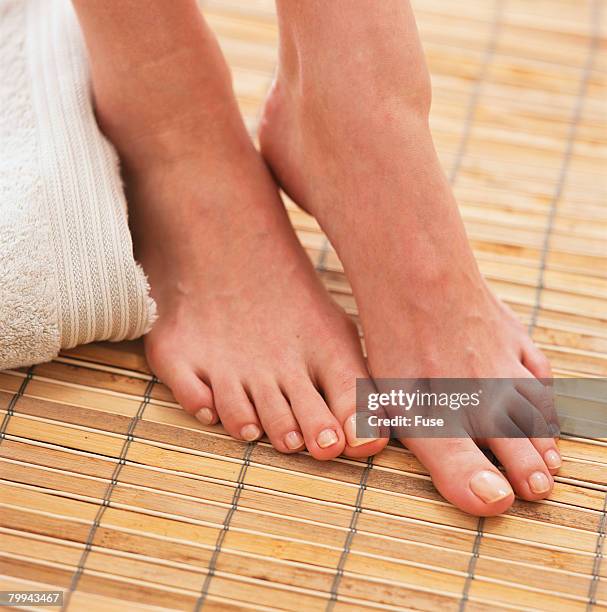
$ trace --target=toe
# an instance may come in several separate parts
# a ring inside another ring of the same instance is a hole
[[[516,412],[521,414],[521,410],[510,412],[510,416],[529,436],[548,437],[558,435],[559,427],[559,419],[556,411],[554,390],[551,384],[544,385],[541,381],[533,377],[517,379],[516,386],[519,396],[527,400],[529,409],[522,410],[523,419],[516,419]],[[532,430],[528,432],[523,425],[524,421],[533,425]],[[519,407],[523,404],[518,401]]]
[[[294,381],[284,387],[285,392],[305,440],[306,446],[311,454],[317,459],[324,460],[333,458],[342,453],[345,445],[345,435],[336,417],[332,414],[323,398],[309,379],[308,380]]]
[[[213,380],[212,385],[216,408],[224,428],[235,438],[249,442],[259,439],[264,434],[255,410],[242,384],[236,380]]]
[[[488,445],[505,469],[508,478],[518,496],[526,500],[538,500],[547,497],[553,488],[554,481],[543,457],[528,438],[494,438],[487,441]]]
[[[186,365],[180,365],[163,372],[159,377],[171,390],[176,400],[186,412],[195,416],[203,425],[210,425],[216,423],[218,419],[214,404],[213,394],[210,388],[195,374],[193,370]]]
[[[545,464],[549,473],[554,476],[561,466],[562,461],[557,444],[557,438],[553,437],[559,430],[559,420],[554,401],[554,391],[551,385],[545,385],[535,378],[527,378],[517,381],[517,391],[530,402],[531,407],[529,411],[534,413],[532,432],[528,433],[530,442]],[[521,422],[514,419],[519,428],[525,429]],[[525,419],[528,423],[531,419]]]
[[[514,496],[511,486],[507,481],[470,438],[410,438],[401,440],[417,457],[428,470],[437,489],[447,500],[466,512],[480,516],[492,516],[504,512],[513,502]]]
[[[535,377],[541,379],[552,379],[552,372],[550,363],[548,359],[540,349],[535,344],[530,338],[527,338],[522,351],[522,362],[525,368]]]
[[[329,368],[319,376],[319,382],[329,408],[341,425],[346,437],[346,446],[342,454],[350,457],[361,458],[373,455],[382,450],[388,444],[388,438],[357,437],[356,390],[356,378],[368,378],[368,374],[359,366],[352,367]]]
[[[256,411],[265,431],[276,450],[285,453],[290,453],[302,450],[305,445],[302,433],[289,404],[277,384],[270,382],[261,383],[257,377],[257,383],[249,385]]]
[[[530,441],[539,455],[541,456],[550,474],[554,476],[558,471],[562,464],[562,460],[556,441],[552,438],[531,438]]]

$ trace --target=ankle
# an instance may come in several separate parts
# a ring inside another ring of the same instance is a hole
[[[125,69],[94,71],[92,75],[96,117],[100,128],[116,147],[123,161],[130,165],[154,160],[169,161],[195,153],[205,146],[205,140],[218,138],[217,132],[236,128],[245,131],[241,123],[228,68],[213,39],[205,48],[204,56],[208,58],[208,64],[203,68],[198,65],[200,56],[191,49],[180,49],[170,56],[156,58],[150,65],[132,66]]]

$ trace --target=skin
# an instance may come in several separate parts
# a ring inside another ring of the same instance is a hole
[[[277,450],[286,453],[306,449],[317,459],[327,460],[342,453],[361,458],[382,449],[385,439],[359,445],[347,423],[355,409],[355,377],[368,376],[353,323],[325,292],[291,227],[276,186],[247,133],[237,107],[225,61],[195,2],[180,0],[174,3],[139,0],[83,0],[74,2],[89,51],[98,124],[118,150],[124,174],[135,253],[147,273],[160,318],[145,340],[146,355],[153,372],[170,387],[180,405],[206,425],[220,421],[235,438],[251,441],[266,433]]]
[[[298,203],[317,218],[340,257],[357,302],[366,341],[370,374],[377,378],[454,377],[550,378],[550,365],[510,310],[493,295],[478,270],[451,189],[438,160],[429,129],[431,84],[411,7],[401,0],[368,1],[277,0],[281,37],[279,70],[265,107],[260,136],[261,150],[283,189]],[[480,515],[500,514],[511,505],[515,494],[530,501],[548,496],[560,458],[553,438],[476,440],[464,437],[456,439],[401,439],[425,465],[442,495],[465,511]],[[481,451],[477,442],[490,448],[504,466],[510,486]]]
[[[155,374],[169,386],[182,407],[208,425],[219,419],[235,438],[253,440],[266,433],[277,450],[290,453],[306,448],[317,459],[330,459],[342,453],[360,458],[380,451],[385,439],[360,444],[350,426],[356,377],[369,377],[354,326],[323,289],[291,228],[272,176],[248,137],[234,99],[228,69],[215,41],[193,0],[75,0],[75,5],[89,51],[97,116],[100,127],[121,156],[136,255],[148,275],[161,318],[145,339],[146,356]],[[429,80],[410,7],[401,0],[334,0],[278,1],[281,36],[279,73],[264,110],[260,138],[263,154],[280,184],[300,205],[316,216],[341,256],[357,300],[365,333],[371,374],[376,377],[449,376],[548,376],[550,367],[516,320],[489,291],[476,267],[455,203],[437,159],[428,128]],[[512,489],[471,438],[447,440],[402,440],[427,467],[443,496],[470,513],[490,515],[504,511],[513,501]],[[553,440],[484,440],[502,462],[514,490],[525,499],[540,499],[550,493],[553,469],[544,462],[546,451],[557,451]],[[548,485],[541,494],[530,490],[531,475],[541,471]]]

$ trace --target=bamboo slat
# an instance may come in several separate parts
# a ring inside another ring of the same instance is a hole
[[[266,439],[249,446],[233,440],[218,426],[203,427],[179,409],[169,389],[151,375],[140,342],[91,344],[67,351],[51,363],[0,374],[0,590],[63,590],[68,610],[337,610],[607,610],[607,564],[604,560],[607,525],[607,440],[563,436],[559,443],[564,462],[550,498],[534,504],[518,500],[503,516],[478,520],[455,509],[437,494],[424,467],[405,449],[393,443],[369,462],[342,458],[321,464],[305,453],[286,457],[275,452]],[[607,61],[602,53],[604,0],[491,0],[466,3],[413,0],[435,87],[431,123],[440,157],[453,184],[476,257],[491,287],[510,305],[551,360],[556,376],[607,377],[607,258],[606,99]],[[233,69],[236,92],[249,129],[256,134],[259,106],[271,82],[276,63],[277,29],[272,0],[207,0],[201,5]],[[314,220],[287,200],[291,222],[328,290],[357,322],[357,307],[339,260]]]

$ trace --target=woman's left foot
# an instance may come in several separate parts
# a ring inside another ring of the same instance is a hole
[[[386,32],[361,25],[355,40],[356,56],[341,48],[330,32],[329,18],[311,34],[322,42],[304,40],[298,53],[284,52],[274,87],[267,101],[260,136],[262,152],[284,190],[317,218],[341,258],[359,308],[368,355],[370,374],[376,378],[527,378],[551,376],[549,364],[508,308],[492,294],[479,272],[450,189],[435,152],[428,125],[429,87],[421,55],[412,58],[413,43],[402,50],[403,41],[411,39],[411,32],[398,32],[398,22],[386,22]],[[458,439],[403,439],[428,469],[439,491],[457,506],[473,514],[490,515],[505,511],[514,501],[513,490],[524,499],[537,500],[549,495],[560,460],[554,439],[490,438],[487,443],[506,469],[507,481],[470,437]],[[285,46],[297,43],[298,32],[287,38]],[[347,61],[326,61],[343,56]],[[354,12],[349,14],[349,23],[355,20]],[[331,49],[322,49],[323,40]]]

